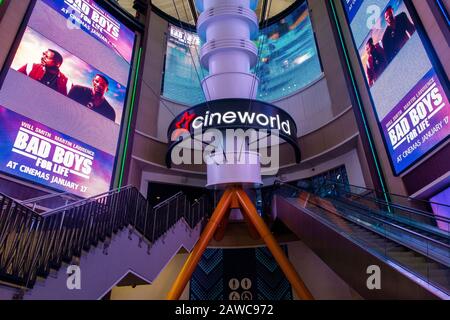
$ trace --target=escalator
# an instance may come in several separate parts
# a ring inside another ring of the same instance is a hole
[[[434,240],[441,243],[450,244],[450,240],[447,232],[427,223],[423,223],[413,219],[407,219],[380,210],[378,211],[360,204],[347,198],[334,197],[336,198],[331,198],[333,203],[338,207],[342,208],[344,212],[353,212],[351,211],[359,212],[359,210],[364,210],[372,216],[373,218],[382,220],[384,222],[390,223],[394,223],[399,226],[409,230],[413,233],[417,233],[422,235],[429,239]]]
[[[349,209],[362,210],[369,212],[371,216],[376,217],[395,224],[417,233],[446,244],[450,244],[450,218],[440,216],[425,210],[430,205],[426,205],[426,201],[413,199],[394,195],[388,195],[393,201],[387,202],[383,197],[379,198],[373,190],[332,181],[328,181],[324,186],[321,193],[325,198],[330,199],[336,204],[339,204]],[[450,205],[442,204],[435,204],[439,206],[446,207],[446,211],[450,211]],[[400,200],[405,204],[399,204]],[[422,209],[416,208],[421,206]]]
[[[336,272],[364,297],[370,299],[414,299],[433,298],[449,299],[450,289],[450,239],[448,231],[438,228],[436,218],[442,223],[450,223],[449,219],[434,216],[422,210],[382,200],[367,189],[358,193],[349,186],[327,183],[317,195],[287,184],[275,183],[273,191],[273,205],[277,219],[281,221],[298,236]],[[371,290],[366,286],[367,275],[366,270],[369,265],[381,266],[384,281],[382,290]]]

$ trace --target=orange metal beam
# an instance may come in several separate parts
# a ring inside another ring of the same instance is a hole
[[[261,217],[257,213],[256,209],[248,196],[243,189],[237,189],[236,192],[242,208],[242,212],[246,214],[251,223],[257,230],[278,263],[280,267],[291,284],[294,290],[300,299],[307,300],[313,300],[314,298],[298,274],[293,266],[287,258]]]
[[[252,223],[247,214],[243,213],[242,214],[243,216],[245,221],[246,221],[248,231],[252,239],[257,240],[261,239],[260,233],[258,231]],[[242,213],[242,208],[241,211]]]
[[[225,235],[227,226],[228,226],[230,213],[231,213],[231,209],[228,209],[222,220],[219,224],[214,234],[214,240],[219,241],[223,240],[223,239]]]
[[[205,250],[221,223],[224,223],[229,212],[230,208],[240,207],[243,214],[250,227],[256,230],[264,241],[278,263],[300,299],[309,300],[313,300],[313,297],[297,273],[295,269],[289,261],[278,244],[263,220],[258,214],[255,207],[246,193],[241,187],[230,187],[225,191],[205,229],[187,260],[168,295],[168,300],[178,300],[185,288],[201,258]]]
[[[231,188],[226,190],[219,202],[213,214],[193,250],[190,254],[167,297],[170,300],[178,300],[183,292],[202,256],[206,248],[213,236],[215,231],[225,215],[228,211],[233,197],[234,189]]]

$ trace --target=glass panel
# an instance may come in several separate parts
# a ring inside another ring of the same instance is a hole
[[[283,19],[261,30],[255,44],[258,48],[260,60],[253,70],[260,79],[260,84],[257,96],[259,100],[270,102],[285,97],[294,93],[315,81],[321,76],[322,72],[307,4],[305,2]],[[169,29],[163,85],[162,96],[171,100],[191,106],[206,101],[199,81],[208,75],[208,71],[200,66],[200,40],[196,33],[186,31],[178,26],[171,25]]]
[[[431,284],[439,288],[448,294],[450,290],[450,270],[448,266],[450,262],[450,247],[448,237],[430,237],[431,233],[426,234],[419,228],[415,229],[404,227],[408,225],[386,218],[388,214],[375,207],[371,210],[353,205],[353,202],[358,202],[357,198],[347,198],[335,194],[330,198],[325,199],[283,183],[276,193],[281,196],[301,210],[306,209],[318,220],[340,233],[348,236],[355,242],[360,244],[367,250],[386,260],[391,261]],[[336,201],[341,198],[348,201]]]

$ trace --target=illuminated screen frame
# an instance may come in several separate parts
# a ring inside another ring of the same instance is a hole
[[[447,23],[447,26],[450,26],[450,14],[445,6],[445,4],[441,1],[443,0],[435,0],[443,16]]]
[[[106,5],[104,0],[94,0],[100,7],[134,33],[133,45],[132,50],[128,75],[127,86],[125,95],[122,115],[114,158],[109,185],[108,191],[113,187],[121,183],[119,175],[122,176],[121,168],[122,164],[125,160],[127,152],[126,148],[122,149],[121,147],[129,137],[127,133],[131,124],[132,112],[133,108],[132,104],[134,102],[131,96],[136,86],[134,74],[138,72],[139,64],[136,59],[140,51],[140,38],[138,35],[139,31],[136,27],[132,27],[123,21],[123,18],[116,14]],[[6,78],[26,30],[32,14],[37,2],[43,0],[31,0],[26,10],[26,12],[20,24],[19,28],[2,67],[0,70],[0,89],[1,91]],[[0,170],[0,174],[14,178],[24,182],[38,185],[46,189],[58,192],[69,192],[61,188],[57,188],[16,175]],[[75,193],[73,194],[81,198],[90,198],[79,195]],[[76,137],[70,137],[73,139],[82,141]],[[42,125],[46,126],[48,125],[42,122]],[[8,0],[4,4],[9,4]],[[93,41],[97,41],[93,37]]]
[[[443,139],[404,168],[397,173],[395,169],[394,160],[389,151],[389,146],[386,140],[378,113],[365,73],[365,70],[359,55],[359,50],[356,45],[353,30],[352,32],[350,21],[345,8],[345,0],[336,0],[339,2],[344,14],[345,22],[351,37],[352,43],[352,47],[357,58],[359,68],[363,78],[364,84],[370,98],[372,109],[376,118],[377,126],[383,142],[384,149],[389,160],[392,172],[395,177],[398,177],[403,175],[420,162],[422,161],[440,147],[450,140],[450,135]],[[433,47],[414,6],[411,2],[411,0],[402,0],[404,3],[411,17],[412,21],[415,26],[422,44],[424,47],[433,69],[436,73],[436,76],[440,82],[446,95],[450,100],[450,84],[440,61]],[[396,106],[392,106],[393,109]]]
[[[0,21],[1,21],[9,5],[10,1],[11,0],[0,0]]]

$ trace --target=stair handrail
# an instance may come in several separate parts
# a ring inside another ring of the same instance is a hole
[[[28,207],[5,195],[1,195],[0,218],[0,280],[20,285],[26,288],[33,287],[38,275],[45,277],[49,274],[51,268],[58,269],[63,261],[70,263],[74,257],[81,256],[83,250],[88,250],[102,241],[106,249],[113,233],[130,226],[130,233],[133,229],[139,232],[140,243],[145,239],[150,248],[160,237],[167,233],[174,224],[183,218],[192,229],[207,216],[207,196],[200,197],[198,202],[189,205],[184,195],[179,193],[163,202],[159,208],[166,206],[171,217],[170,224],[165,225],[166,216],[157,215],[147,199],[134,186],[127,186],[108,191],[101,194],[66,205],[47,212],[43,215],[39,214]],[[183,207],[179,207],[172,205],[174,200],[178,201],[184,197]],[[199,206],[192,213],[194,206]]]
[[[74,195],[71,193],[67,191],[67,192],[58,193],[54,193],[48,194],[41,196],[24,200],[17,200],[17,202],[23,205],[27,205],[31,203],[35,203],[44,200],[46,200],[58,197],[62,197],[66,196],[71,199],[74,199]]]
[[[181,191],[166,199],[164,200],[153,207],[155,209],[157,209],[166,205],[170,202],[180,197],[185,194]]]
[[[70,208],[85,204],[96,199],[106,196],[112,195],[122,191],[135,188],[134,186],[128,185],[123,187],[113,189],[97,195],[92,196],[88,198],[81,199],[72,203],[67,204],[53,209],[39,215],[43,216],[41,217],[46,217],[55,214],[57,214],[63,211],[70,209]]]

